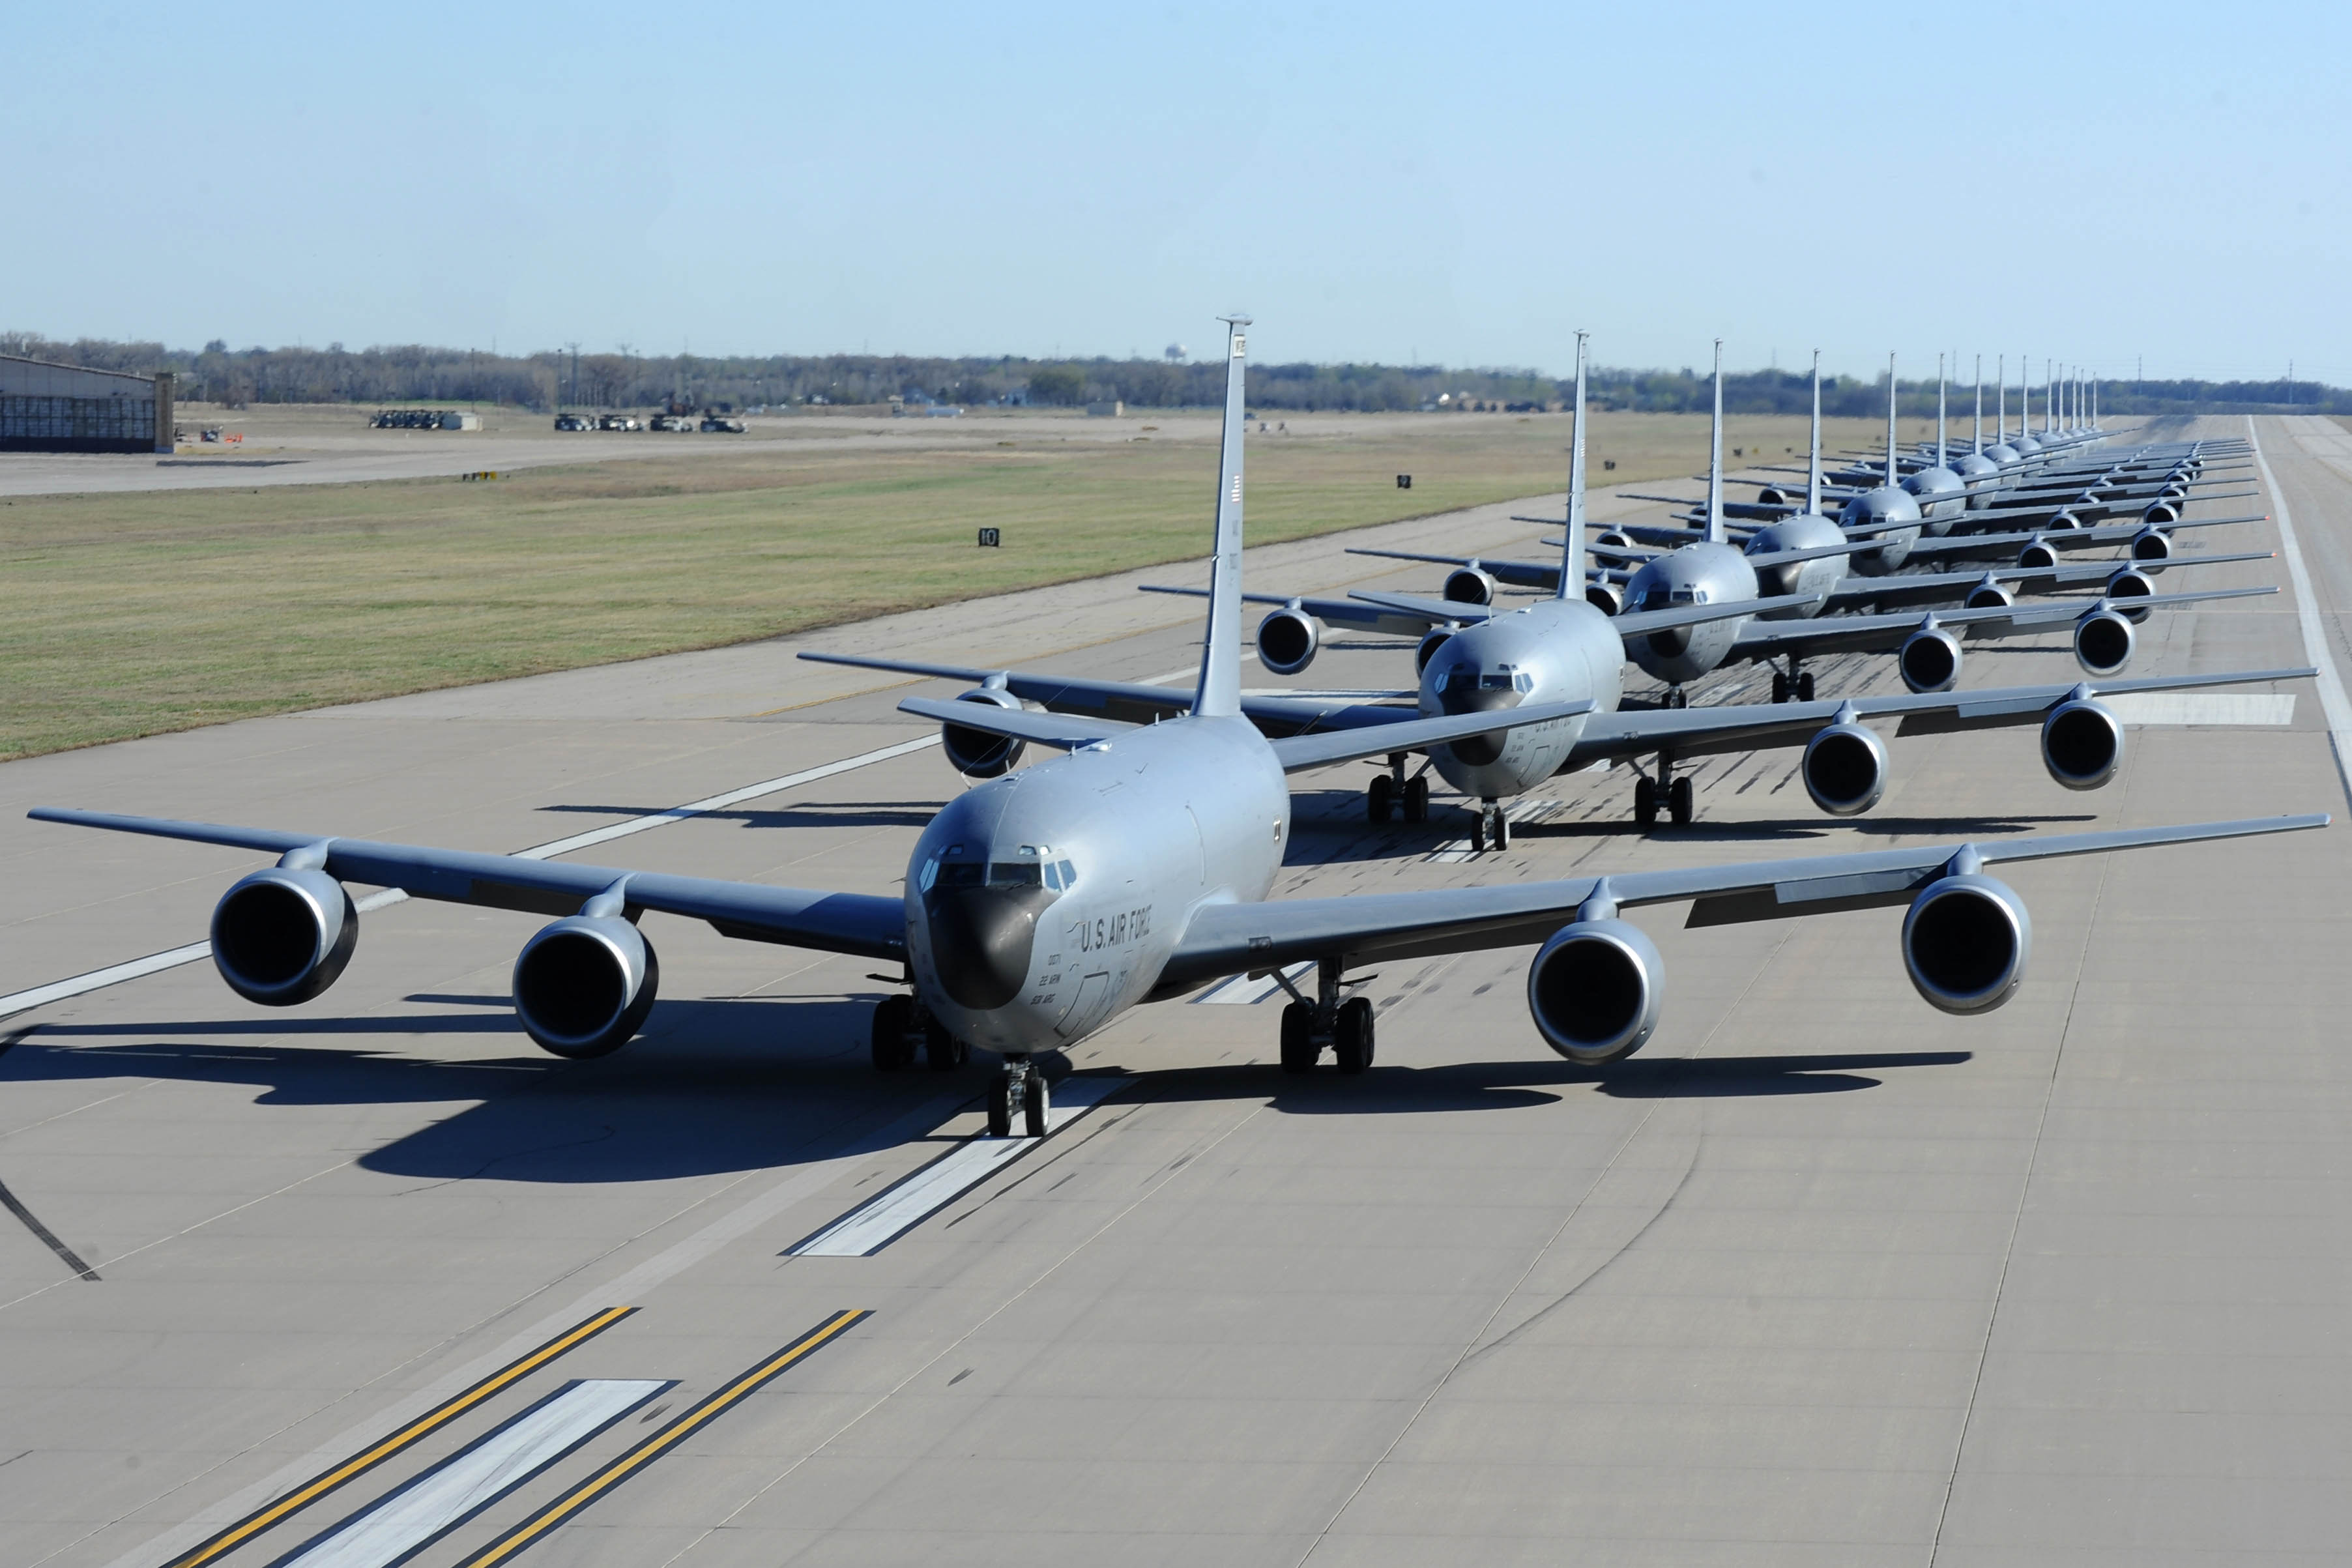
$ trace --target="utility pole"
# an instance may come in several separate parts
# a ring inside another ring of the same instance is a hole
[[[567,345],[572,359],[571,376],[571,395],[569,401],[576,406],[578,400],[578,368],[579,342],[573,342]]]

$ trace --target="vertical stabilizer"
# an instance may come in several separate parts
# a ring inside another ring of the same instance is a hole
[[[1812,515],[1820,515],[1822,500],[1822,444],[1820,352],[1817,348],[1813,353],[1806,511]]]
[[[1980,353],[1975,357],[1974,378],[1974,410],[1972,425],[1972,455],[1981,456],[1984,448],[1982,431],[1981,359]]]
[[[1722,342],[1719,338],[1715,342],[1715,360],[1708,484],[1705,538],[1708,542],[1722,543],[1727,538],[1722,512],[1723,505],[1722,440],[1723,400]]]
[[[1942,468],[1947,463],[1947,369],[1946,355],[1938,353],[1938,395],[1936,452],[1936,466]]]
[[[2022,437],[2031,435],[2031,405],[2030,356],[2021,355],[2021,424],[2019,435]]]
[[[1192,712],[1199,716],[1233,716],[1240,712],[1241,597],[1244,503],[1244,397],[1246,314],[1219,318],[1229,324],[1229,350],[1208,615],[1202,663]]]
[[[1998,382],[1997,403],[1997,416],[1995,439],[1997,445],[2006,442],[2006,378],[2005,354],[1997,357],[1997,374]]]
[[[1586,460],[1587,332],[1579,331],[1577,336],[1572,415],[1570,477],[1566,512],[1567,525],[1560,574],[1556,595],[1559,600],[1582,599],[1585,593],[1589,558],[1585,508]]]
[[[1895,356],[1890,353],[1889,372],[1889,386],[1886,422],[1885,486],[1891,489],[1896,486],[1898,479],[1897,437],[1897,385],[1895,376]]]

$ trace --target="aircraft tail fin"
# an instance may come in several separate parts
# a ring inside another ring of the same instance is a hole
[[[1715,356],[1709,468],[1705,540],[1716,543],[1725,542],[1727,537],[1723,515],[1722,424],[1723,406],[1722,339],[1715,340]]]
[[[1822,437],[1820,352],[1817,348],[1813,353],[1811,417],[1806,511],[1811,515],[1820,515],[1822,500]]]
[[[1936,464],[1939,468],[1947,465],[1947,376],[1946,355],[1938,353],[1938,395],[1936,452]]]
[[[1232,716],[1240,714],[1240,661],[1241,652],[1245,331],[1252,318],[1237,314],[1222,318],[1229,326],[1228,359],[1208,613],[1198,682],[1192,711],[1196,716]]]
[[[1891,353],[1889,365],[1889,387],[1886,423],[1885,487],[1892,488],[1897,486],[1899,475],[1897,458],[1897,384],[1895,375],[1895,357]]]
[[[1567,526],[1557,599],[1565,600],[1583,597],[1589,556],[1585,521],[1587,333],[1580,330],[1577,338],[1570,451],[1571,458],[1566,514]]]

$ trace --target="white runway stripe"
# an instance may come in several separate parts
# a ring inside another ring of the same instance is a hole
[[[2285,726],[2292,723],[2295,699],[2293,693],[2144,692],[2121,694],[2099,699],[2128,726]]]
[[[2249,439],[2264,487],[2269,492],[2280,539],[2281,552],[2287,564],[2295,595],[2298,620],[2307,662],[2318,668],[2317,685],[2342,782],[2346,784],[2347,800],[2352,800],[2352,772],[2347,772],[2347,744],[2352,744],[2352,700],[2347,700],[2345,685],[2329,647],[2316,610],[2311,584],[2293,524],[2290,509],[2261,448],[2252,416],[2247,418]]]
[[[542,859],[633,835],[904,755],[938,744],[941,737],[934,733],[834,763],[745,786],[663,811],[651,813],[517,852],[520,858]],[[0,1017],[202,960],[211,953],[208,940],[0,996]],[[408,895],[397,889],[384,889],[355,900],[355,907],[363,914],[406,900]]]
[[[1039,1141],[1024,1137],[997,1138],[983,1136],[971,1139],[784,1252],[787,1257],[869,1257],[977,1184],[1038,1145]],[[1052,1085],[1050,1127],[1056,1131],[1131,1081],[1125,1077],[1077,1077]]]
[[[602,1379],[573,1382],[425,1472],[385,1498],[281,1559],[272,1568],[390,1568],[462,1523],[674,1384],[675,1380]]]

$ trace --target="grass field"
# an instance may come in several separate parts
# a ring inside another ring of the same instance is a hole
[[[920,605],[1192,557],[1203,551],[1214,472],[1213,443],[1197,438],[1058,441],[1044,420],[1008,443],[956,448],[793,450],[786,441],[746,446],[740,454],[531,469],[492,484],[452,480],[19,498],[0,506],[0,541],[12,610],[0,628],[0,755],[16,756],[262,714],[752,639]],[[1556,490],[1564,485],[1566,418],[1463,416],[1300,421],[1302,434],[1251,437],[1248,527],[1253,542],[1269,542]],[[1591,445],[1595,487],[1689,473],[1704,464],[1705,420],[1686,416],[1599,416]],[[1727,443],[1780,456],[1805,439],[1801,420],[1732,420]],[[1841,421],[1830,445],[1867,445],[1872,429]],[[974,549],[978,526],[1002,528],[1003,550]]]

